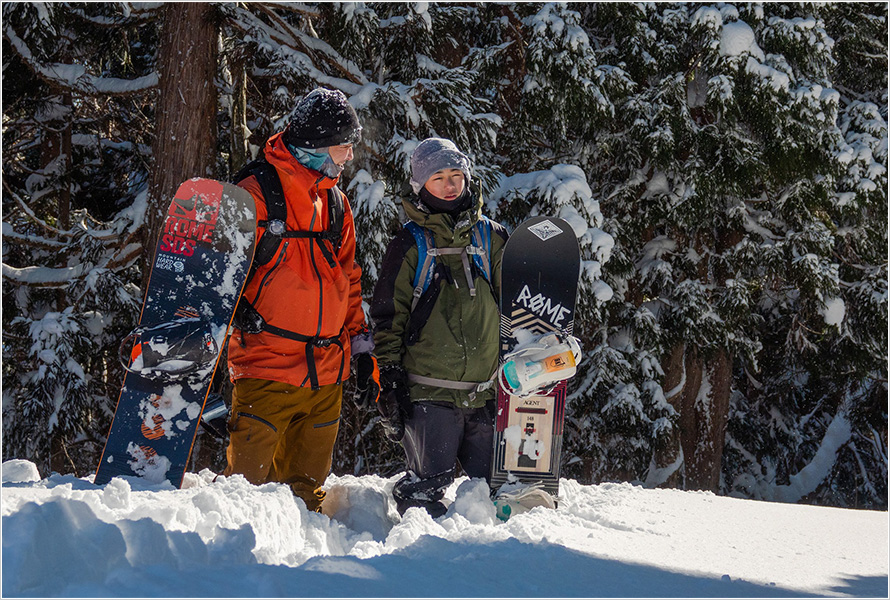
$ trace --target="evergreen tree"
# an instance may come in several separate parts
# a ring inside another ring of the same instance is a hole
[[[887,290],[886,254],[887,168],[886,141],[886,51],[877,54],[868,50],[885,44],[886,26],[886,7],[852,11],[838,4],[820,12],[817,19],[791,21],[776,17],[769,18],[787,48],[824,27],[831,36],[825,45],[833,60],[823,59],[825,72],[839,92],[831,174],[826,178],[831,187],[809,226],[786,236],[796,267],[791,287],[760,305],[764,310],[765,350],[769,350],[771,361],[761,360],[762,373],[749,375],[734,399],[728,450],[724,471],[726,491],[762,498],[884,508],[886,503]],[[827,452],[838,455],[836,462],[826,464],[816,459]],[[796,60],[812,60],[804,51],[797,51]],[[883,73],[876,82],[874,73]]]
[[[142,14],[124,12],[117,5],[5,4],[3,8],[4,43],[3,210],[3,336],[4,456],[30,458],[46,473],[54,469],[85,476],[95,465],[118,393],[121,372],[116,359],[117,343],[134,321],[140,295],[136,286],[140,248],[139,228],[145,208],[150,111],[146,111],[148,94],[158,79],[152,74],[152,55],[144,48],[152,43],[155,33]],[[119,30],[122,35],[108,35],[109,30]]]
[[[627,48],[630,56],[615,56],[618,65],[627,68],[639,86],[622,106],[619,120],[626,125],[614,153],[621,174],[603,206],[618,239],[606,280],[624,295],[610,305],[612,349],[621,348],[649,378],[645,385],[655,406],[666,396],[676,411],[662,410],[658,419],[640,420],[638,395],[605,397],[600,406],[625,409],[603,420],[593,432],[600,449],[616,449],[611,461],[599,460],[602,476],[638,479],[652,485],[664,482],[719,490],[724,424],[728,417],[731,389],[743,385],[763,363],[774,364],[775,347],[762,337],[776,329],[754,308],[794,290],[791,338],[805,340],[806,319],[819,314],[818,305],[837,290],[836,271],[822,214],[829,196],[835,169],[837,95],[828,89],[827,69],[832,63],[830,39],[816,18],[801,18],[794,12],[804,7],[776,7],[784,16],[767,16],[757,6],[740,11],[729,5],[659,5],[642,7],[609,7],[590,16],[593,25],[614,36],[615,48]],[[637,435],[619,427],[620,438],[613,437],[621,413]],[[627,366],[619,377],[627,382]]]

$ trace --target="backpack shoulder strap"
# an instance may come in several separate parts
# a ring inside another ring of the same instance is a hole
[[[422,295],[428,288],[434,276],[435,258],[439,253],[457,253],[458,249],[451,249],[437,250],[431,232],[410,220],[405,226],[413,235],[418,249],[418,264],[413,282],[414,288],[412,303],[412,311]],[[486,217],[482,216],[473,227],[471,231],[471,244],[461,251],[466,250],[466,254],[471,255],[476,266],[487,282],[491,285],[491,245],[492,225],[490,220]],[[468,283],[472,286],[468,273]]]
[[[435,276],[435,257],[439,255],[452,254],[460,254],[471,296],[476,295],[468,258],[470,255],[478,270],[482,274],[494,295],[491,279],[491,248],[492,222],[483,216],[472,228],[471,244],[462,248],[436,248],[432,232],[412,221],[407,222],[404,227],[413,235],[418,252],[418,261],[413,282],[414,289],[410,310],[410,316],[405,341],[410,346],[417,342],[420,332],[428,319],[438,291],[436,286],[434,296],[425,295]]]
[[[256,177],[261,189],[267,210],[267,218],[256,223],[265,229],[257,243],[253,264],[254,268],[268,263],[275,255],[283,237],[321,237],[329,240],[337,253],[342,245],[342,233],[345,211],[345,206],[342,194],[336,186],[328,190],[328,208],[329,228],[320,235],[318,233],[290,232],[287,228],[287,206],[280,178],[275,167],[262,158],[253,161],[240,170],[233,179],[233,183],[237,183],[251,176]],[[325,253],[329,263],[333,260]],[[273,235],[267,235],[271,227]],[[322,245],[322,250],[328,250]]]
[[[287,210],[283,189],[278,173],[274,166],[262,158],[250,162],[236,174],[233,183],[237,183],[251,176],[255,176],[261,188],[267,208],[267,220],[259,223],[263,227],[267,226],[269,222],[276,220],[286,222]]]
[[[418,262],[413,283],[414,287],[411,311],[415,308],[421,296],[429,286],[434,276],[435,254],[435,243],[431,232],[412,221],[405,223],[405,228],[409,230],[413,236],[418,250]]]
[[[481,216],[471,231],[471,246],[467,248],[467,252],[472,255],[474,262],[481,273],[488,283],[491,284],[491,247],[492,225],[490,220],[486,216]]]
[[[331,242],[335,251],[339,251],[342,243],[342,230],[344,221],[345,209],[345,205],[342,193],[336,185],[328,190],[328,208],[329,224],[327,237]]]
[[[257,267],[268,263],[277,252],[282,238],[278,235],[267,235],[271,226],[279,234],[285,230],[287,218],[287,207],[280,178],[274,166],[262,158],[249,163],[237,173],[232,182],[237,183],[251,176],[256,178],[260,186],[267,209],[267,219],[256,222],[258,226],[263,227],[264,231],[257,242],[252,268],[248,278],[252,276]]]

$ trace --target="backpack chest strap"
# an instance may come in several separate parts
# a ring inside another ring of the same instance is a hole
[[[428,250],[428,252],[434,252],[434,255],[460,255],[462,265],[470,293],[471,297],[476,297],[476,288],[474,283],[468,255],[471,254],[470,249],[478,250],[471,246],[459,248],[437,248]],[[457,286],[456,281],[454,286]]]
[[[411,303],[411,312],[417,307],[421,297],[429,287],[434,277],[434,266],[436,256],[459,254],[471,297],[476,297],[476,288],[472,271],[470,257],[485,279],[490,283],[491,272],[490,263],[491,241],[491,224],[484,216],[472,228],[472,244],[462,247],[452,247],[436,248],[432,233],[427,229],[413,222],[406,223],[406,228],[413,234],[418,252],[418,264],[415,271],[413,295]]]
[[[332,248],[336,249],[336,244],[339,237],[339,233],[329,230],[317,231],[304,231],[290,230],[286,228],[286,224],[280,220],[275,219],[271,220],[263,220],[257,221],[257,225],[265,228],[265,232],[261,241],[267,237],[277,240],[275,243],[276,250],[281,239],[291,239],[298,238],[315,240],[321,250],[322,254],[331,268],[334,268],[336,260],[333,251],[321,242],[326,240],[331,243]]]

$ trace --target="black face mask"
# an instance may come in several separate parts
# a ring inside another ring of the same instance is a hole
[[[429,208],[431,213],[447,213],[456,216],[471,206],[472,196],[468,185],[459,197],[452,201],[446,201],[431,194],[426,188],[422,188],[419,193],[420,200]]]

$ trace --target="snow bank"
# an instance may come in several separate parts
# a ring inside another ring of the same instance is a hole
[[[412,597],[625,597],[629,596],[676,597],[885,596],[887,591],[887,513],[749,501],[675,490],[648,490],[627,484],[582,485],[563,479],[558,510],[536,508],[505,523],[496,520],[484,481],[461,478],[447,492],[448,514],[435,520],[418,508],[398,516],[390,492],[397,478],[330,476],[324,514],[310,513],[282,484],[251,485],[239,476],[214,478],[213,473],[187,474],[182,489],[120,477],[101,487],[69,475],[35,479],[37,468],[23,460],[3,464],[3,595],[33,596]]]
[[[2,466],[2,483],[24,483],[38,481],[40,480],[40,475],[35,465],[29,461],[17,459],[4,462]]]

